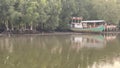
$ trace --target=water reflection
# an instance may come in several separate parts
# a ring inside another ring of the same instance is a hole
[[[111,59],[107,59],[106,63],[105,61],[101,61],[100,63],[94,62],[94,64],[90,67],[88,68],[120,68],[120,56],[118,57],[114,57]]]
[[[117,35],[118,34],[106,34],[108,35],[104,35],[106,41],[108,41],[108,42],[113,40],[116,39]]]
[[[78,35],[74,35],[73,37],[72,35],[72,41],[71,39],[73,47],[78,48],[86,48],[84,47],[89,48],[104,48],[106,45],[105,46],[106,42],[106,41],[102,35],[81,35],[83,36]]]
[[[2,36],[0,39],[0,50],[4,50],[5,49],[10,53],[14,52],[13,51],[13,42],[8,38],[10,37],[3,38]]]
[[[36,35],[30,36],[21,36],[17,35],[19,36],[4,37],[0,37],[0,67],[3,68],[104,68],[110,66],[116,68],[115,66],[119,64],[120,60],[119,61],[120,55],[120,48],[119,43],[120,45],[120,38],[119,40],[120,35],[69,35],[43,36]]]
[[[108,34],[110,35],[73,35],[71,36],[71,40],[73,48],[77,48],[78,50],[82,48],[95,48],[99,49],[100,48],[104,48],[106,46],[107,42],[115,40],[117,35],[112,35]]]

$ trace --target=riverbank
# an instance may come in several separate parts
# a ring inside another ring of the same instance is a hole
[[[9,36],[9,35],[71,35],[71,34],[83,34],[83,33],[76,33],[76,32],[40,32],[40,33],[15,33],[15,34],[14,33],[1,33],[0,36]],[[85,33],[84,34],[85,34]]]
[[[98,34],[120,34],[120,31],[112,31],[108,32],[43,32],[29,33],[12,33],[8,32],[0,33],[0,36],[7,36],[20,35],[72,35],[72,34],[76,35],[80,34],[78,35],[82,35],[85,34],[83,35],[93,34],[91,35]]]

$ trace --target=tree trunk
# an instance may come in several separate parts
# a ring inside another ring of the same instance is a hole
[[[30,28],[31,32],[33,30],[33,26],[31,21]]]
[[[24,31],[26,31],[27,30],[26,23],[24,26]]]
[[[23,33],[24,30],[25,29],[23,23],[21,27]]]
[[[8,21],[5,21],[6,32],[7,31],[9,31]]]
[[[11,26],[11,30],[14,31],[14,28],[12,23]]]

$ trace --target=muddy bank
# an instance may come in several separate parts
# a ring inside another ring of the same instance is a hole
[[[102,32],[71,32],[73,31],[65,32],[32,32],[34,31],[30,32],[31,31],[27,32],[4,32],[0,33],[0,36],[6,36],[19,35],[65,35],[78,34],[82,35],[82,34],[86,35],[84,34],[120,34],[120,31],[114,31],[104,32],[106,31]]]

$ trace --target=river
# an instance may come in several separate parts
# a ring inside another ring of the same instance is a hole
[[[22,35],[4,36],[0,36],[0,68],[120,68],[120,35],[113,35],[115,34],[108,35],[110,34],[102,35],[91,35],[73,34],[71,35]]]

